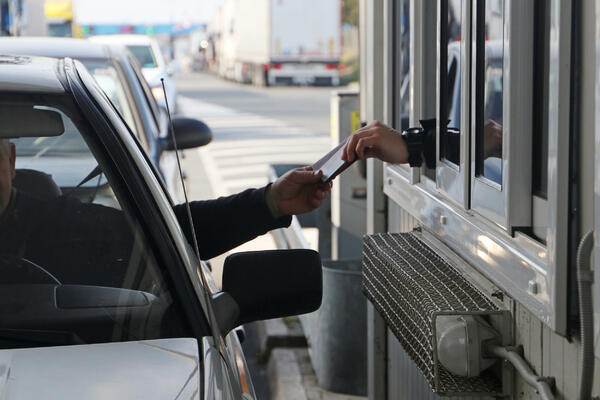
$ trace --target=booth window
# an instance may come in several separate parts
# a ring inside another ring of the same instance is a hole
[[[476,83],[477,87],[476,116],[476,176],[484,177],[498,185],[502,185],[503,129],[503,79],[504,45],[503,33],[504,19],[504,0],[487,0],[483,2],[479,2],[477,11],[479,23],[477,27],[477,72]]]
[[[446,115],[440,121],[440,158],[456,165],[460,165],[460,94],[460,71],[462,16],[462,1],[448,1],[442,3],[442,15],[447,15],[447,26],[442,26],[442,39],[446,44],[445,48],[441,48],[440,59],[447,65],[446,76],[440,76],[441,93],[443,97],[440,103],[440,115]]]
[[[398,52],[396,60],[397,65],[396,70],[396,77],[398,84],[398,106],[397,115],[399,115],[399,121],[396,121],[396,127],[402,130],[407,129],[409,124],[409,118],[411,110],[410,103],[410,10],[410,0],[401,0],[397,5],[397,13],[399,22],[397,30],[397,38],[399,46],[397,46]]]

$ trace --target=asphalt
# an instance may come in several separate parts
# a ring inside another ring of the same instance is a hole
[[[277,119],[283,121],[288,124],[305,128],[309,131],[320,134],[329,135],[330,129],[330,93],[338,88],[326,87],[287,87],[283,86],[267,87],[257,87],[225,81],[209,73],[187,73],[178,75],[177,84],[180,95],[222,106],[233,108],[241,112],[247,112]]]

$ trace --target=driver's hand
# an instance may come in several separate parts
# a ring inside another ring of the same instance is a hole
[[[331,188],[331,183],[321,183],[322,171],[313,172],[312,167],[308,167],[300,168],[289,171],[278,179],[267,189],[266,200],[272,215],[276,218],[286,215],[300,214],[312,211],[320,206]]]

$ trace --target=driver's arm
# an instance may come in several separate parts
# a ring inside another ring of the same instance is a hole
[[[212,258],[248,241],[273,229],[290,226],[292,216],[284,216],[276,219],[272,216],[265,199],[266,187],[258,189],[249,189],[237,194],[212,200],[190,202],[190,207],[201,258],[206,260]],[[184,204],[174,206],[174,211],[189,242],[192,243],[190,224],[187,217],[187,212]]]

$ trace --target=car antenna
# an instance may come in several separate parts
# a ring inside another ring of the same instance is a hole
[[[164,78],[160,78],[169,122],[170,132],[176,156],[177,164],[184,195],[185,201],[185,205],[191,232],[194,251],[199,263],[201,263],[200,253],[190,207],[181,164],[171,115],[165,88]],[[211,305],[212,301],[209,292],[209,288],[200,265],[200,270],[198,274],[200,277],[204,289],[208,321],[213,333],[214,339],[219,340],[219,344],[221,344],[220,336],[218,334],[215,330],[214,320],[216,322]]]

